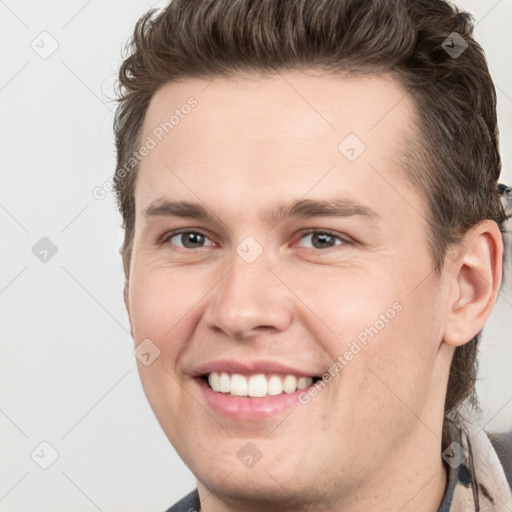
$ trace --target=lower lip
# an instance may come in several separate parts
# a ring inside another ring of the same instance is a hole
[[[271,418],[289,409],[298,404],[301,405],[298,399],[300,394],[308,391],[314,384],[306,388],[290,393],[283,393],[278,395],[262,397],[242,397],[232,396],[218,392],[213,391],[204,380],[203,378],[195,378],[204,395],[207,403],[213,410],[225,416],[245,420],[259,420]]]

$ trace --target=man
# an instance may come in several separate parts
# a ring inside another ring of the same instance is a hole
[[[472,38],[470,18],[441,0],[260,0],[173,0],[162,13],[149,12],[137,23],[130,51],[120,70],[121,97],[115,125],[118,160],[115,179],[126,235],[122,253],[126,276],[125,296],[142,384],[156,417],[176,451],[197,478],[197,488],[170,511],[425,511],[512,510],[512,499],[501,464],[486,435],[464,414],[474,397],[476,351],[479,335],[493,309],[502,281],[506,187],[498,187],[500,160],[497,145],[495,93],[482,50]]]

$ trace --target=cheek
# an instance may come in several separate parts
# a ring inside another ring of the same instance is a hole
[[[180,330],[180,320],[189,315],[204,293],[184,272],[178,272],[172,269],[155,270],[148,267],[137,274],[130,285],[130,311],[135,341],[139,343],[142,339],[150,338],[163,350],[177,345],[169,342]]]
[[[439,307],[433,298],[434,290],[425,285],[423,291],[399,298],[400,310],[375,336],[370,339],[361,354],[359,368],[349,369],[352,379],[348,379],[349,392],[358,393],[369,409],[388,419],[388,424],[396,424],[398,429],[411,428],[423,415],[432,384],[432,377],[442,336],[442,325]],[[375,323],[374,328],[382,325]]]
[[[184,273],[180,273],[170,269],[152,269],[149,264],[143,271],[133,275],[134,279],[130,284],[130,312],[134,342],[136,346],[148,338],[159,349],[159,355],[150,366],[145,366],[138,361],[138,369],[142,385],[148,400],[162,425],[175,425],[177,412],[182,408],[179,382],[183,377],[178,366],[181,354],[186,350],[190,340],[190,333],[197,322],[193,314],[194,307],[204,294],[187,279]],[[167,434],[172,434],[164,428]]]
[[[373,337],[369,335],[366,345],[358,343],[357,353],[347,362],[339,375],[332,381],[335,385],[332,390],[334,407],[330,407],[324,421],[334,423],[334,427],[340,439],[351,440],[349,446],[345,447],[345,452],[371,467],[375,461],[386,460],[417,427],[419,419],[425,417],[425,407],[428,399],[436,351],[426,334],[418,336],[412,320],[406,316],[410,313],[404,303],[403,309],[382,329]],[[352,354],[353,349],[349,349],[345,354]],[[344,344],[350,343],[347,338]]]
[[[380,337],[399,314],[396,310],[401,308],[398,294],[388,279],[378,279],[366,268],[325,268],[312,272],[290,273],[286,280],[301,302],[297,302],[297,310],[307,312],[303,304],[313,312],[301,316],[301,321],[311,317],[314,323],[309,326],[311,332],[322,343],[328,344],[330,357],[335,358],[350,349],[352,341],[357,340],[362,348],[373,339]]]
[[[173,445],[181,438],[186,438],[186,425],[184,426],[181,412],[185,410],[187,395],[182,392],[182,376],[178,367],[180,356],[187,346],[193,326],[196,322],[192,311],[205,292],[199,289],[187,278],[186,273],[167,268],[154,268],[149,264],[145,265],[141,264],[133,274],[130,284],[130,310],[135,346],[148,338],[158,347],[160,354],[151,365],[147,366],[137,362],[141,382],[148,401],[165,433]]]
[[[335,401],[342,407],[350,403],[350,410],[344,410],[344,414],[360,416],[352,425],[360,425],[375,413],[382,418],[382,425],[404,422],[404,426],[416,421],[411,411],[420,416],[428,396],[437,355],[442,336],[442,323],[440,303],[436,297],[435,283],[428,280],[412,293],[413,285],[408,286],[406,277],[400,274],[389,272],[386,277],[367,275],[352,275],[348,273],[328,288],[320,286],[321,281],[309,289],[308,304],[315,304],[323,322],[335,332],[322,339],[332,360],[340,362],[341,368],[330,368],[342,377],[334,379],[333,391],[336,395]],[[308,282],[304,282],[303,291],[307,289]]]

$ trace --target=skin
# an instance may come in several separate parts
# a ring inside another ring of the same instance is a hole
[[[440,276],[435,275],[427,243],[427,206],[423,195],[411,186],[399,164],[401,147],[413,143],[414,104],[397,83],[388,76],[338,77],[311,73],[291,72],[280,75],[246,78],[189,79],[163,86],[153,97],[145,118],[141,141],[192,95],[199,105],[142,160],[135,190],[136,214],[133,253],[124,295],[135,345],[148,338],[159,348],[160,355],[149,367],[138,363],[142,385],[161,427],[184,462],[197,478],[202,511],[314,510],[319,511],[437,511],[446,486],[446,475],[440,454],[444,402],[450,361],[455,347],[467,342],[486,324],[501,284],[502,239],[496,223],[486,220],[471,230],[457,252],[451,253]],[[223,417],[208,407],[191,373],[197,365],[221,358],[243,360],[270,359],[321,376],[364,328],[372,325],[397,301],[403,308],[307,405],[297,403],[290,412],[257,422]],[[271,207],[297,199],[328,199],[347,197],[374,209],[379,218],[347,217],[288,218],[276,224],[264,216]],[[202,220],[164,216],[146,219],[142,213],[156,199],[192,201],[211,208],[214,218]],[[366,149],[353,163],[338,151],[338,145],[351,132],[364,142]],[[255,238],[264,251],[253,263],[247,263],[235,250],[248,235]],[[199,248],[184,247],[190,237],[175,236],[160,244],[159,236],[184,228],[201,231],[206,237]],[[250,469],[240,462],[236,453],[250,440],[263,455]],[[319,248],[305,230],[331,230],[341,237]]]

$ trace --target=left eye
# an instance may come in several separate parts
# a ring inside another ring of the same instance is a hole
[[[302,235],[301,239],[308,237],[310,238],[312,244],[312,248],[317,249],[321,249],[330,248],[337,245],[340,245],[345,242],[342,238],[334,234],[329,232],[319,231],[312,231]],[[339,244],[334,242],[339,239]]]
[[[203,247],[204,241],[209,238],[207,236],[199,232],[191,231],[183,231],[172,235],[165,239],[164,242],[171,241],[175,239],[181,240],[182,245],[172,242],[176,245],[185,249],[190,249],[199,248]]]

